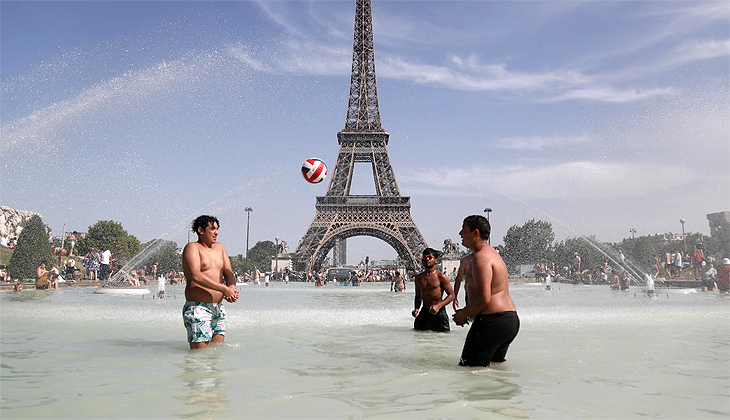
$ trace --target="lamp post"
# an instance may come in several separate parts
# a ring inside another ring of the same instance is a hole
[[[492,211],[492,209],[488,207],[484,209],[484,213],[485,211],[487,215],[487,220],[489,223],[490,218],[490,214]],[[490,244],[491,236],[491,234],[490,233],[488,240],[488,244]]]
[[[279,245],[279,236],[275,237],[276,244],[275,253],[275,268],[277,274],[279,272],[278,267],[278,263]]]
[[[246,248],[246,253],[245,255],[247,261],[248,259],[249,241],[250,221],[250,212],[254,210],[250,207],[247,207],[243,210],[247,212],[247,227]]]
[[[632,232],[632,239],[636,238],[634,237],[636,236],[634,236],[637,231],[635,230],[637,229],[631,228],[630,231],[631,234]]]
[[[686,220],[683,218],[682,218],[679,220],[682,226],[682,235],[683,241],[684,253],[686,256],[687,251],[686,242],[685,231],[685,227],[684,227]]]

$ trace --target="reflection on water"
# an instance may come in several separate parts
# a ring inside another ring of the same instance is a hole
[[[191,410],[184,413],[176,413],[176,417],[183,418],[216,418],[215,414],[226,410],[230,407],[227,396],[228,390],[226,383],[227,371],[221,367],[226,365],[226,344],[190,352],[183,357],[183,361],[178,365],[183,369],[179,378],[185,386],[182,394],[177,397]]]

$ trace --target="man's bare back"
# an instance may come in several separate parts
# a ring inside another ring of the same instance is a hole
[[[471,315],[486,314],[516,310],[515,305],[509,294],[508,272],[506,266],[501,257],[491,245],[487,245],[475,253],[470,266],[466,273],[466,289],[472,301],[478,299],[483,300],[485,303],[481,310]]]

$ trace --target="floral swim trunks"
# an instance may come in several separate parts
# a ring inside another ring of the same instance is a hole
[[[188,342],[211,342],[213,335],[220,335],[225,336],[225,310],[222,303],[211,303],[192,301],[187,301],[183,308],[183,318],[187,333]]]

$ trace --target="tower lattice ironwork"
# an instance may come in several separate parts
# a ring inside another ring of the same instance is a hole
[[[357,0],[356,6],[351,80],[345,128],[337,134],[339,146],[338,156],[325,196],[316,197],[316,214],[307,231],[297,246],[298,263],[297,270],[319,269],[329,251],[335,249],[334,264],[345,264],[345,239],[356,236],[369,236],[381,239],[394,248],[403,264],[409,269],[416,269],[420,260],[419,254],[428,246],[410,214],[410,198],[401,195],[389,157],[387,148],[389,134],[382,129],[378,100],[375,68],[371,0]],[[371,163],[375,187],[375,195],[351,195],[350,191],[355,163]]]

